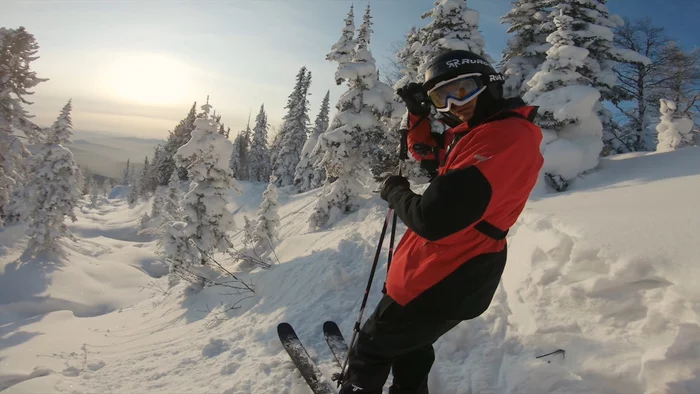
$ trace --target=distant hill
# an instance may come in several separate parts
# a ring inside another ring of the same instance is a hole
[[[141,171],[144,159],[147,156],[152,160],[155,147],[159,144],[164,144],[165,140],[124,136],[99,132],[81,131],[75,131],[72,139],[73,143],[67,146],[74,155],[75,159],[78,164],[91,170],[94,174],[119,179],[122,175],[127,159],[131,160],[137,171]]]

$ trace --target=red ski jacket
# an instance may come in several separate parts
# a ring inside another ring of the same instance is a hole
[[[389,271],[386,286],[388,296],[404,307],[415,305],[430,314],[437,314],[446,319],[471,319],[483,313],[491,302],[505,267],[507,249],[505,235],[520,215],[537,181],[544,160],[539,150],[542,137],[541,129],[532,123],[537,108],[518,104],[513,108],[505,107],[471,129],[466,123],[446,131],[444,149],[439,149],[440,167],[438,174],[422,195],[415,194],[409,187],[397,186],[389,192],[387,200],[408,229],[397,246]],[[409,131],[409,148],[416,160],[433,159],[435,154],[416,151],[413,147],[416,142],[430,144],[430,124],[411,117],[410,121],[413,128]]]

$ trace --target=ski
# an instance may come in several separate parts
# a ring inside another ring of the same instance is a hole
[[[333,355],[338,366],[342,369],[348,353],[349,348],[339,328],[335,322],[331,321],[326,321],[323,326],[324,337]]]
[[[283,346],[289,355],[291,359],[313,392],[315,394],[334,394],[336,393],[332,386],[325,381],[321,372],[308,353],[301,342],[292,326],[288,323],[280,323],[277,328],[279,338]]]

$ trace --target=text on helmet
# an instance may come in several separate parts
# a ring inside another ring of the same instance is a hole
[[[479,59],[470,59],[464,58],[466,59],[453,59],[446,62],[447,66],[450,68],[455,68],[465,64],[482,64],[491,67],[489,63]]]

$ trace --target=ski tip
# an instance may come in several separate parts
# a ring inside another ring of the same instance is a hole
[[[324,328],[331,327],[337,327],[337,324],[333,321],[325,321],[323,325]]]

